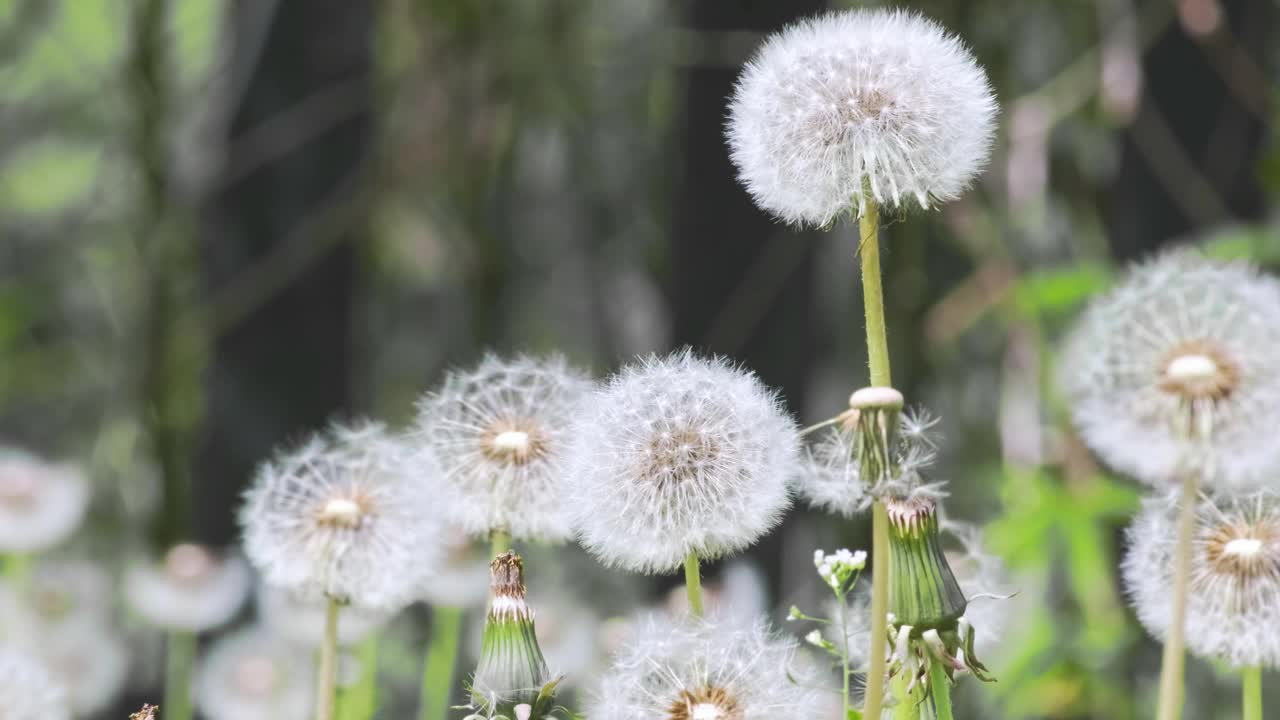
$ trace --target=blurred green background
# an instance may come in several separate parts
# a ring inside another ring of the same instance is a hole
[[[234,508],[254,466],[275,447],[335,418],[365,413],[401,422],[445,367],[469,364],[485,349],[563,351],[602,374],[633,355],[687,344],[743,361],[782,391],[803,423],[834,415],[866,377],[852,231],[796,233],[763,216],[736,183],[722,137],[726,93],[762,35],[828,6],[814,0],[239,0],[0,0],[0,432],[7,443],[86,463],[96,483],[91,527],[66,550],[113,562],[187,538],[226,546],[235,540]],[[1008,564],[1020,590],[992,686],[962,685],[963,717],[1134,718],[1151,715],[1159,651],[1126,608],[1116,569],[1139,488],[1100,469],[1072,433],[1054,386],[1056,344],[1072,316],[1128,262],[1172,243],[1200,243],[1216,254],[1280,265],[1280,148],[1275,137],[1280,4],[1272,0],[924,0],[908,3],[965,37],[988,70],[1003,108],[993,162],[974,193],[936,212],[889,219],[884,259],[894,379],[910,400],[939,414],[951,515],[986,524],[986,541]],[[750,554],[769,578],[771,606],[818,596],[809,560],[814,547],[867,547],[870,528],[801,510]],[[1188,718],[1237,716],[1237,679],[1200,661],[1191,662]]]

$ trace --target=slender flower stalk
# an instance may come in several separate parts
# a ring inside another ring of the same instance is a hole
[[[1243,692],[1242,705],[1243,709],[1242,720],[1262,720],[1262,670],[1260,666],[1253,666],[1244,669],[1242,680]]]
[[[508,531],[501,529],[495,529],[490,532],[490,558],[495,557],[512,549],[511,535]]]
[[[333,720],[334,715],[337,673],[337,660],[338,628],[340,604],[336,598],[328,597],[326,606],[324,638],[320,650],[317,679],[317,691],[315,720]]]
[[[437,606],[432,608],[432,619],[431,636],[424,667],[419,716],[420,720],[446,720],[448,716],[462,628],[463,609],[454,607]]]
[[[686,556],[684,567],[685,571],[686,589],[691,614],[698,617],[703,616],[704,610],[701,583],[699,558],[696,553],[691,551]]]
[[[192,672],[196,651],[197,640],[195,632],[174,631],[169,633],[166,642],[166,666],[164,696],[165,717],[169,720],[188,720],[192,719],[191,684]]]
[[[1186,611],[1192,560],[1192,547],[1195,528],[1195,510],[1198,487],[1198,475],[1193,472],[1185,473],[1179,501],[1180,505],[1177,542],[1175,556],[1173,594],[1170,625],[1163,649],[1157,708],[1157,720],[1177,720],[1181,714],[1184,696]]]

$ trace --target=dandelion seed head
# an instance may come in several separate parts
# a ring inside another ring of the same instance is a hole
[[[775,525],[789,504],[786,482],[797,456],[797,433],[793,422],[784,414],[777,396],[752,375],[719,359],[704,359],[684,350],[667,357],[651,357],[621,370],[584,405],[569,463],[575,521],[582,544],[607,565],[645,573],[673,571],[691,551],[706,560],[719,557],[747,547]]]
[[[220,558],[207,548],[192,544],[179,544],[170,549],[159,563],[138,563],[126,571],[124,582],[125,596],[131,608],[148,623],[169,631],[202,632],[230,622],[247,598],[252,581],[247,564],[236,556]]]
[[[28,554],[42,552],[63,542],[81,525],[90,501],[90,485],[79,469],[71,465],[50,463],[16,449],[0,449],[0,552]]]
[[[4,698],[5,720],[70,720],[71,716],[65,691],[38,660],[7,647],[0,647],[0,697]]]
[[[760,621],[743,627],[720,626],[692,619],[673,623],[651,618],[612,661],[588,716],[602,720],[632,720],[639,717],[660,720],[771,720],[778,717],[814,717],[823,699],[809,682],[792,683],[786,674],[808,675],[797,670],[796,642],[776,636]]]
[[[860,214],[869,198],[894,209],[913,203],[925,208],[960,196],[986,164],[993,136],[997,106],[985,73],[963,42],[932,21],[912,13],[880,10],[851,10],[823,15],[798,23],[769,38],[744,69],[730,103],[727,136],[740,179],[760,207],[791,224],[825,226],[846,212]]]
[[[211,720],[305,720],[310,716],[313,693],[312,673],[306,656],[259,627],[250,627],[227,635],[217,640],[208,653],[198,664],[194,678],[193,697],[196,707]]]
[[[1223,660],[1236,667],[1256,666],[1280,667],[1280,639],[1272,630],[1280,620],[1280,496],[1269,490],[1227,498],[1202,497],[1197,505],[1186,616],[1186,641],[1188,649],[1201,657]],[[1149,499],[1128,533],[1130,546],[1123,567],[1129,598],[1144,626],[1158,638],[1166,637],[1171,611],[1174,564],[1177,540],[1177,501],[1173,495]]]
[[[446,508],[441,507],[440,475],[429,454],[418,449],[411,453],[379,424],[369,423],[346,428],[338,427],[261,466],[241,511],[245,552],[267,583],[314,601],[328,596],[369,611],[395,611],[411,602],[442,560]]]
[[[1088,308],[1066,342],[1060,377],[1076,424],[1088,445],[1113,467],[1158,488],[1176,483],[1180,465],[1201,474],[1207,486],[1247,490],[1261,485],[1280,458],[1280,445],[1267,441],[1270,429],[1280,422],[1280,284],[1244,263],[1213,261],[1189,249],[1166,253],[1138,266],[1118,285]]]
[[[565,496],[563,458],[568,441],[568,430],[580,399],[592,388],[588,375],[572,367],[560,356],[537,358],[522,356],[506,359],[489,354],[474,370],[449,372],[439,389],[419,402],[416,438],[440,460],[448,490],[459,498],[454,520],[466,533],[483,538],[496,529],[509,532],[514,539],[562,542],[572,534],[564,511],[570,500]]]

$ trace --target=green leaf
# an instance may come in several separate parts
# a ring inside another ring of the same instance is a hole
[[[1024,314],[1059,313],[1071,310],[1108,286],[1111,281],[1110,272],[1102,264],[1082,263],[1064,268],[1034,271],[1021,278],[1014,290],[1015,304]]]
[[[46,140],[27,145],[16,152],[4,166],[0,178],[0,208],[35,215],[39,215],[69,208],[86,201],[94,185],[101,165],[101,154],[96,148],[53,140]]]

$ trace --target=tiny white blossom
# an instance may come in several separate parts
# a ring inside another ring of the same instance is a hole
[[[1131,271],[1121,283],[1090,305],[1066,343],[1061,378],[1075,422],[1087,444],[1112,466],[1153,486],[1168,487],[1180,482],[1179,468],[1200,473],[1205,485],[1248,489],[1269,481],[1280,458],[1280,443],[1272,442],[1273,429],[1280,424],[1280,284],[1244,263],[1214,261],[1187,249],[1163,254]]]
[[[805,641],[817,647],[822,647],[825,641],[820,630],[814,629],[805,635]]]
[[[192,632],[201,632],[213,629],[231,621],[249,594],[251,579],[247,564],[237,556],[219,557],[207,548],[192,544],[181,544],[171,548],[160,563],[137,563],[126,572],[124,580],[125,594],[130,606],[146,622],[166,630]]]
[[[585,404],[581,420],[576,426],[569,466],[572,488],[572,507],[582,544],[607,565],[640,572],[668,572],[678,567],[690,552],[709,560],[738,551],[752,543],[778,523],[789,502],[786,479],[791,473],[797,456],[797,431],[791,419],[783,413],[778,397],[750,373],[733,367],[723,360],[700,358],[685,350],[664,358],[651,357],[620,371]]]
[[[825,557],[825,553],[820,549],[814,551],[814,564],[816,568],[821,568],[824,562]]]
[[[372,611],[394,611],[413,601],[442,558],[444,521],[449,507],[443,507],[437,472],[423,467],[427,456],[417,453],[411,466],[405,462],[405,450],[378,425],[368,424],[315,437],[293,453],[284,454],[260,468],[241,513],[245,552],[269,584],[314,598],[329,597]]]
[[[82,473],[76,466],[50,463],[15,449],[0,449],[0,553],[36,553],[50,549],[68,538],[82,524],[90,499],[90,485]]]
[[[861,213],[870,194],[880,204],[898,208],[913,200],[923,208],[958,197],[987,163],[997,108],[985,73],[963,42],[932,21],[906,11],[850,10],[804,20],[770,37],[744,70],[730,103],[727,135],[740,178],[759,206],[789,223],[822,226],[848,212]]]
[[[494,529],[509,532],[513,538],[560,542],[573,534],[566,512],[573,500],[565,492],[563,458],[568,441],[568,431],[581,399],[593,386],[588,376],[557,356],[542,359],[520,356],[506,360],[490,354],[474,370],[449,372],[440,387],[419,401],[416,438],[434,455],[443,470],[446,489],[457,496],[452,521],[471,535],[486,538]]]

